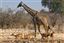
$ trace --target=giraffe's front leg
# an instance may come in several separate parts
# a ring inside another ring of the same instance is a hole
[[[36,21],[34,17],[33,16],[33,21],[35,32],[35,38],[36,36]]]

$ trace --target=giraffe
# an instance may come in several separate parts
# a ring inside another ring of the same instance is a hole
[[[51,29],[48,23],[48,16],[46,15],[41,16],[43,15],[39,15],[41,14],[37,11],[32,9],[25,4],[21,1],[17,7],[17,8],[22,6],[33,18],[33,20],[35,31],[35,38],[36,36],[36,24],[38,26],[38,30],[42,37],[42,35],[40,31],[40,25],[44,25],[43,26],[47,35],[49,29]]]

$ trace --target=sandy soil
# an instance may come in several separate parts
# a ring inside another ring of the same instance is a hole
[[[0,29],[0,42],[4,41],[4,43],[6,39],[6,41],[9,40],[13,40],[12,43],[15,39],[15,37],[10,35],[12,34],[12,33],[16,35],[17,34],[23,33],[22,34],[34,33],[34,30],[30,30],[24,29],[26,30],[22,29],[4,29],[6,30],[2,29],[4,30]],[[54,40],[64,40],[64,33],[54,33],[53,41]],[[41,35],[37,32],[36,36],[37,35],[36,37],[38,40],[41,39]],[[49,39],[51,39],[50,37]],[[21,39],[20,38],[20,40],[21,40]]]

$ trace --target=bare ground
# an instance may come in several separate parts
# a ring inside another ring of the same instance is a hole
[[[2,29],[4,30],[0,29],[0,43],[43,43],[41,42],[46,43],[52,43],[52,39],[51,41],[52,37],[51,39],[49,36],[47,41],[42,39],[41,40],[41,36],[37,31],[37,34],[35,35],[37,35],[35,39],[35,37],[31,40],[27,39],[29,38],[25,39],[20,38],[20,35],[19,37],[18,35],[19,39],[14,37],[15,36],[11,36],[12,33],[16,34],[14,35],[22,33],[23,34],[34,33],[34,30],[21,29]],[[64,33],[54,33],[53,42],[56,43],[60,43],[58,42],[63,43],[64,41]]]

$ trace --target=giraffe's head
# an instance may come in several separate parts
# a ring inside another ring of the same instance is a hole
[[[17,8],[22,6],[23,4],[22,0],[18,5]]]

